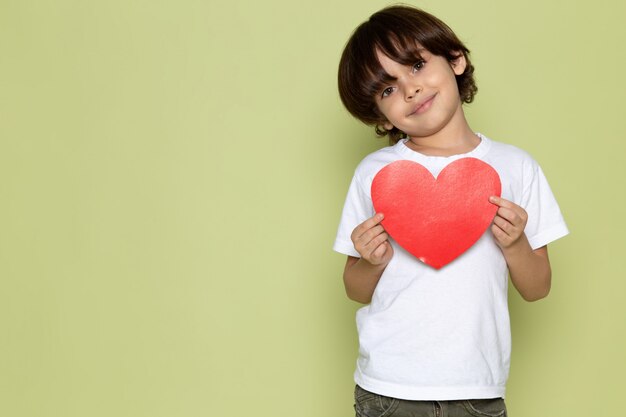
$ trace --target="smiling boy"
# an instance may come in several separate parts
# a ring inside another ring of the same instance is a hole
[[[510,332],[507,299],[508,274],[523,298],[530,301],[545,297],[550,290],[551,271],[546,245],[568,233],[557,203],[539,166],[529,155],[517,148],[493,141],[471,129],[464,115],[463,104],[471,102],[476,92],[469,52],[448,26],[432,15],[411,7],[393,6],[375,13],[353,33],[344,50],[339,67],[339,90],[342,101],[350,113],[363,122],[375,126],[378,134],[389,136],[391,145],[368,156],[357,167],[346,200],[334,248],[347,256],[343,281],[349,298],[365,304],[357,313],[360,349],[356,372],[355,406],[358,416],[393,415],[401,416],[428,410],[445,415],[507,415],[503,400],[510,359]],[[441,269],[432,269],[405,251],[386,232],[381,224],[384,213],[374,213],[370,191],[374,176],[386,165],[398,160],[408,160],[420,163],[436,177],[449,163],[465,157],[477,158],[492,166],[500,175],[503,196],[489,199],[498,209],[492,225],[467,252]]]

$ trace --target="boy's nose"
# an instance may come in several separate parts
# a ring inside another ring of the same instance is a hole
[[[420,88],[407,88],[405,96],[406,100],[410,100],[414,98],[417,94],[418,95],[421,90]]]

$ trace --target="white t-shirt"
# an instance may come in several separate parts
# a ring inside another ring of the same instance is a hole
[[[366,390],[387,396],[410,400],[450,400],[504,397],[509,368],[511,343],[507,298],[508,270],[502,253],[488,228],[481,238],[460,257],[438,270],[424,264],[389,239],[395,253],[377,284],[371,303],[358,310],[356,319],[359,336],[359,356],[355,373],[355,382]],[[513,146],[495,142],[479,134],[481,143],[469,153],[447,157],[427,156],[407,148],[404,140],[368,155],[358,166],[349,189],[333,250],[343,254],[358,257],[350,236],[355,227],[374,214],[370,193],[371,184],[376,173],[386,165],[397,160],[410,160],[422,164],[436,177],[445,166],[462,157],[474,157],[486,162],[498,172],[502,185],[502,197],[519,205],[527,211],[528,217],[525,233],[534,250],[568,234],[568,230],[549,186],[538,164],[525,152]]]

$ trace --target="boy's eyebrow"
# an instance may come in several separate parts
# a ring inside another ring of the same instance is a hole
[[[382,70],[382,74],[379,73],[378,79],[373,85],[373,90],[375,90],[377,94],[381,91],[388,86],[388,84],[396,81],[398,77],[394,77],[388,74],[380,66],[380,70]],[[420,45],[416,47],[415,52],[420,59],[424,59],[423,56],[424,52],[429,53],[428,49],[425,48]],[[380,49],[378,50],[382,53],[385,54],[384,50]],[[388,55],[389,58],[396,60]]]

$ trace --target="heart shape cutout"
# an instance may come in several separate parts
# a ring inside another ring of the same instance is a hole
[[[426,264],[438,269],[453,261],[468,249],[481,237],[492,221],[498,208],[488,200],[491,195],[501,196],[501,183],[498,174],[490,165],[476,158],[461,158],[447,165],[436,178],[421,164],[406,160],[399,160],[385,166],[375,175],[371,188],[371,194],[374,208],[377,213],[382,213],[386,216],[381,223],[389,235],[403,248]]]

